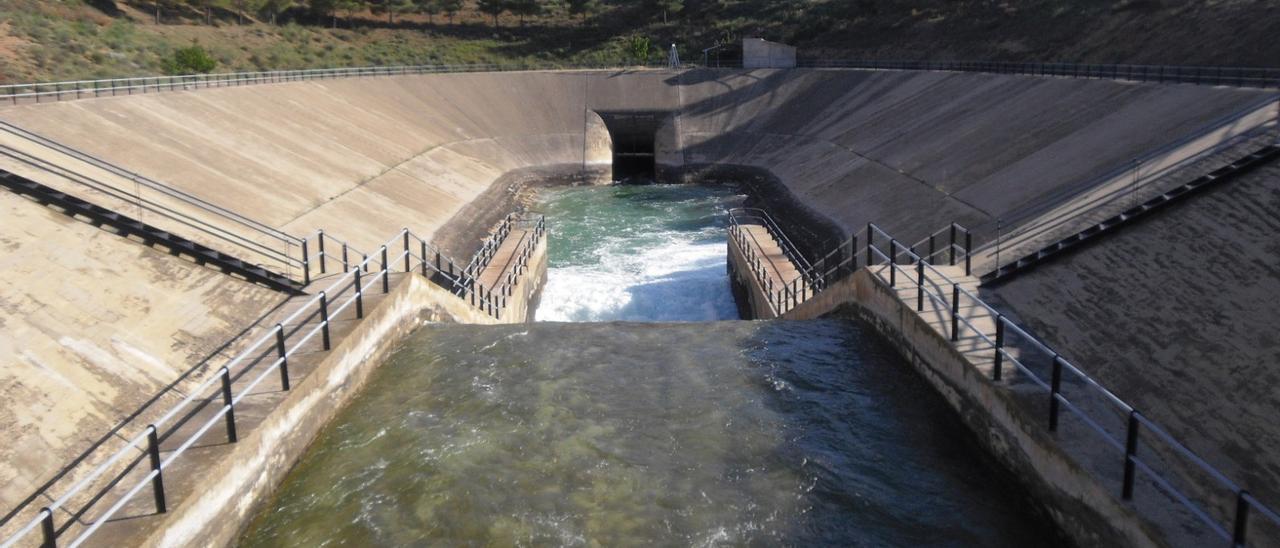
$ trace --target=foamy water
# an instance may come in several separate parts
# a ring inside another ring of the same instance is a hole
[[[741,199],[725,188],[682,185],[651,185],[641,186],[583,187],[547,191],[540,209],[546,212],[551,233],[548,278],[536,316],[539,321],[703,321],[738,318],[726,271],[725,227],[728,208]]]

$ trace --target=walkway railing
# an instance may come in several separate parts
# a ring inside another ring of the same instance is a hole
[[[46,491],[69,473],[67,468],[0,521],[0,528],[29,509],[42,494],[53,502],[39,509],[31,519],[0,545],[7,548],[35,535],[43,546],[56,546],[62,535],[78,522],[85,526],[69,545],[80,546],[140,493],[150,487],[156,513],[165,513],[168,509],[164,473],[203,436],[221,422],[229,443],[238,442],[235,409],[245,396],[271,377],[278,377],[281,390],[290,390],[289,360],[305,345],[318,337],[323,351],[331,350],[331,323],[335,317],[354,306],[356,320],[364,317],[364,296],[371,288],[384,294],[390,291],[389,275],[400,265],[403,272],[418,272],[447,289],[475,286],[435,248],[405,228],[378,249],[378,253],[355,264],[342,260],[343,273],[322,291],[261,335],[155,420],[126,441],[125,445],[108,456],[59,496]],[[128,490],[92,521],[82,522],[89,514],[145,460],[148,472],[128,486]],[[186,431],[179,431],[210,405],[221,405],[163,459],[161,444]],[[501,313],[494,295],[467,289],[458,296],[495,317]],[[318,246],[327,241],[332,245],[342,241],[321,232],[316,238]],[[233,385],[256,370],[258,374],[234,394]],[[326,270],[327,250],[319,253],[319,269]],[[87,460],[89,452],[72,462],[72,468]],[[301,330],[318,317],[319,321],[303,334]],[[67,519],[56,519],[60,512],[68,515]],[[259,367],[262,360],[271,360],[265,367]],[[539,235],[545,226],[539,221]],[[345,252],[351,246],[339,244]]]
[[[504,310],[507,306],[507,299],[513,295],[516,287],[527,271],[530,262],[546,231],[545,216],[538,215],[531,217],[518,217],[514,223],[514,228],[522,231],[521,239],[517,244],[517,250],[508,265],[504,269],[495,288],[499,296],[498,300],[500,309]]]
[[[152,93],[314,80],[470,72],[497,72],[510,71],[555,70],[622,69],[631,67],[614,64],[513,62],[497,64],[433,65],[410,65],[288,70],[164,76],[149,76],[107,79],[0,85],[0,104],[40,103],[89,98],[136,95]],[[665,68],[665,64],[652,64],[649,68]]]
[[[1280,88],[1280,69],[1237,67],[1116,64],[1054,63],[1024,62],[972,61],[857,60],[818,59],[800,59],[797,66],[813,68],[846,68],[888,70],[972,72],[1136,81],[1144,82],[1177,83],[1263,88]]]
[[[766,300],[774,314],[779,316],[805,300],[814,292],[813,285],[818,282],[811,275],[813,269],[809,262],[765,210],[757,208],[734,208],[729,210],[729,235],[737,244],[765,296]],[[752,232],[744,229],[747,224],[764,227],[766,231],[799,274],[789,280],[773,261],[756,252],[766,247]],[[780,280],[776,285],[774,279]]]
[[[302,283],[307,283],[304,258],[296,255],[304,245],[304,240],[197,197],[166,184],[130,171],[99,158],[0,120],[1,132],[112,174],[121,179],[117,182],[91,177],[26,152],[0,145],[0,155],[28,167],[56,175],[86,189],[160,217],[204,236],[214,248]],[[112,204],[98,204],[111,209]],[[84,196],[90,202],[93,196]],[[119,184],[127,180],[127,186]]]
[[[942,271],[926,258],[899,242],[875,224],[869,224],[827,256],[840,256],[842,250],[853,250],[828,269],[828,284],[848,276],[859,268],[858,254],[863,256],[862,264],[892,289],[904,283],[916,289],[915,310],[923,314],[928,301],[947,313],[950,340],[956,344],[963,336],[984,346],[992,358],[991,381],[1003,381],[1013,370],[1047,396],[1046,428],[1052,433],[1060,430],[1063,409],[1078,419],[1082,425],[1116,455],[1115,468],[1120,473],[1115,488],[1123,501],[1135,501],[1139,473],[1201,524],[1204,530],[1225,542],[1238,546],[1246,545],[1251,529],[1269,528],[1255,538],[1273,538],[1280,530],[1280,516],[1127,402],[1115,395],[1077,366]],[[960,310],[978,310],[994,320],[994,335],[989,335]],[[1261,516],[1263,524],[1251,522],[1251,516]],[[1089,403],[1101,401],[1101,411]],[[966,353],[979,351],[976,347],[966,347]],[[1099,477],[1104,484],[1115,479]]]

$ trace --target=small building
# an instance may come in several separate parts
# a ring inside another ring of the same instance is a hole
[[[743,38],[743,68],[796,68],[796,47],[784,44],[773,42],[758,38]]]

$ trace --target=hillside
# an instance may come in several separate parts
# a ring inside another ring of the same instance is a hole
[[[546,61],[572,63],[618,63],[626,58],[626,39],[638,35],[651,38],[658,60],[657,44],[678,43],[685,61],[696,61],[702,48],[754,35],[795,44],[805,57],[899,59],[960,59],[1253,66],[1278,66],[1280,41],[1274,39],[1280,4],[1270,0],[1031,0],[1002,2],[985,0],[684,0],[682,9],[665,15],[648,0],[604,2],[591,16],[579,17],[559,8],[521,20],[509,12],[499,16],[498,27],[469,0],[451,21],[418,13],[374,14],[363,5],[351,11],[313,13],[302,1],[276,15],[274,25],[268,12],[237,13],[236,2],[211,0],[206,14],[203,1],[163,1],[159,25],[155,19],[156,2],[97,0],[0,0],[0,82],[20,82],[158,74],[175,49],[196,43],[211,53],[219,71],[282,69],[393,64]]]

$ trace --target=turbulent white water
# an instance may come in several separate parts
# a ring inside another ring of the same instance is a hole
[[[541,209],[546,212],[551,234],[548,278],[536,316],[538,321],[702,321],[738,318],[726,271],[726,211],[741,199],[724,188],[683,185],[649,185],[639,186],[583,187],[547,191]]]

